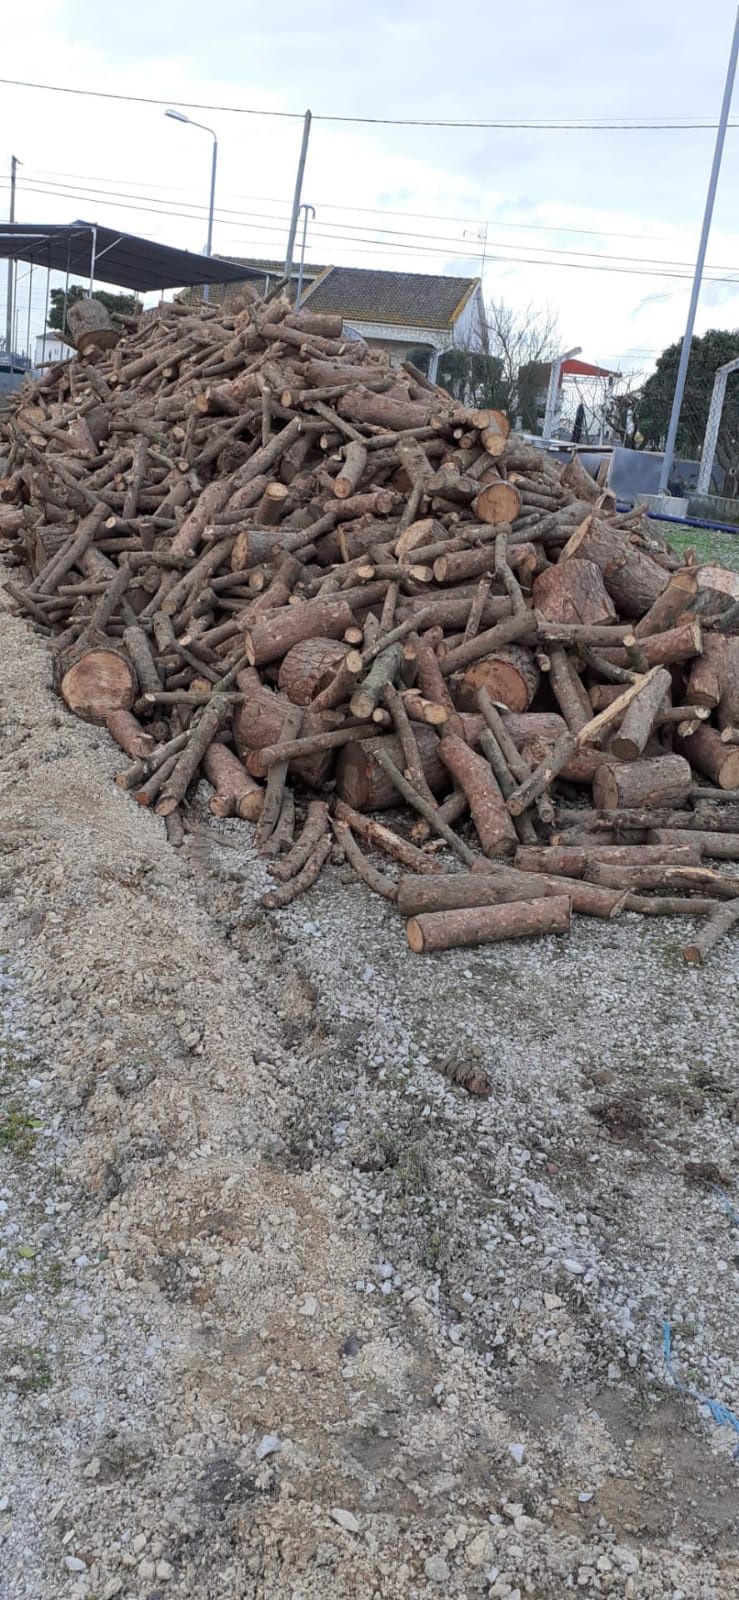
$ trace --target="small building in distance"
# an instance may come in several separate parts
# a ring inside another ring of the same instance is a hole
[[[58,330],[47,328],[46,333],[36,335],[34,350],[34,370],[44,365],[68,360],[74,353],[74,349]]]
[[[409,359],[434,382],[440,356],[450,348],[479,349],[483,340],[484,312],[480,279],[476,278],[348,267],[305,265],[303,279],[302,304],[306,310],[342,315],[346,331],[366,340],[370,348],[386,350],[393,366]],[[257,258],[238,258],[238,266],[253,268],[255,287],[265,294],[284,277],[281,263]],[[211,292],[211,303],[219,298],[229,300],[228,285]],[[297,266],[292,273],[291,287],[297,288]],[[242,285],[236,285],[233,292],[239,295]]]

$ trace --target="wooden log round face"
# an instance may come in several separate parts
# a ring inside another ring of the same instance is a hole
[[[470,665],[454,685],[454,698],[459,710],[474,713],[478,706],[477,696],[480,689],[485,687],[493,703],[505,705],[511,712],[520,713],[526,712],[532,700],[539,682],[539,672],[532,654],[523,648],[511,647]]]
[[[475,512],[479,520],[494,526],[504,523],[512,523],[520,511],[521,501],[520,494],[513,484],[501,480],[490,483],[481,490],[475,502]]]
[[[60,694],[70,710],[84,720],[96,723],[103,722],[113,711],[130,710],[136,695],[132,672],[126,660],[118,653],[102,648],[88,651],[64,673],[60,685]]]
[[[296,644],[288,652],[281,663],[278,676],[278,688],[290,699],[293,704],[307,706],[313,698],[331,683],[349,648],[343,641],[326,639],[307,639]]]

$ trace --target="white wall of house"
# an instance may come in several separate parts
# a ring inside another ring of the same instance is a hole
[[[366,340],[370,348],[387,351],[393,365],[399,366],[418,345],[430,347],[434,353],[429,366],[429,379],[436,380],[439,356],[451,347],[477,348],[481,342],[482,298],[479,289],[467,301],[453,327],[445,329],[424,327],[420,325],[400,325],[361,321],[353,318],[346,318],[345,325]]]
[[[60,336],[56,331],[47,331],[45,342],[42,334],[37,335],[35,341],[34,366],[38,367],[41,363],[62,361],[68,359],[73,353],[72,349]]]

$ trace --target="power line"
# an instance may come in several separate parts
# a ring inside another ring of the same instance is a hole
[[[655,118],[648,120],[624,118],[618,121],[603,119],[502,119],[492,120],[371,117],[316,113],[313,120],[345,124],[445,129],[573,131],[697,131],[717,128],[717,123],[713,119],[691,118]],[[305,113],[202,102],[190,102],[171,96],[162,98],[86,89],[21,80],[0,78],[0,85],[134,104],[178,107],[185,109],[301,121]],[[732,127],[739,126],[736,121],[728,124]]]
[[[363,224],[337,223],[330,228],[313,227],[311,237],[339,242],[349,247],[359,244],[386,251],[402,250],[422,254],[434,254],[474,261],[497,260],[502,264],[506,262],[584,268],[593,262],[592,270],[619,271],[648,276],[688,278],[691,272],[690,263],[646,257],[560,249],[548,246],[534,247],[539,253],[535,258],[496,253],[516,251],[516,245],[488,237],[485,253],[465,249],[463,239],[415,233],[410,230],[376,229],[387,238],[368,238],[358,233]],[[25,186],[26,192],[49,194],[53,197],[92,201],[105,208],[134,210],[141,213],[175,217],[193,221],[204,220],[206,208],[195,202],[180,202],[186,209],[150,205],[150,198],[127,191],[68,189],[59,184],[43,185],[27,179]],[[217,208],[216,218],[221,224],[251,232],[267,232],[285,222],[288,217]],[[737,268],[716,264],[708,270],[718,275],[707,279],[712,282],[734,282]],[[568,257],[562,262],[554,258]]]

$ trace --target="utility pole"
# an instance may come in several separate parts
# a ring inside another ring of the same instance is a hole
[[[6,354],[9,360],[13,352],[13,316],[15,276],[13,259],[9,256],[7,266],[6,325]],[[15,221],[16,175],[19,161],[13,154],[11,160],[10,190],[9,221],[12,225]]]
[[[309,217],[314,219],[316,215],[314,206],[303,203],[300,208],[304,215],[301,250],[295,306],[296,310],[300,310],[303,289],[307,233]]]
[[[292,271],[295,244],[301,200],[302,188],[312,117],[311,111],[307,110],[304,117],[303,131],[289,231],[284,271],[285,276],[289,283]]]
[[[701,285],[726,132],[734,85],[739,47],[739,7],[736,18],[710,176],[685,332],[682,347],[670,420],[658,488],[660,494],[666,493],[673,463],[677,433],[681,412],[695,320]]]

